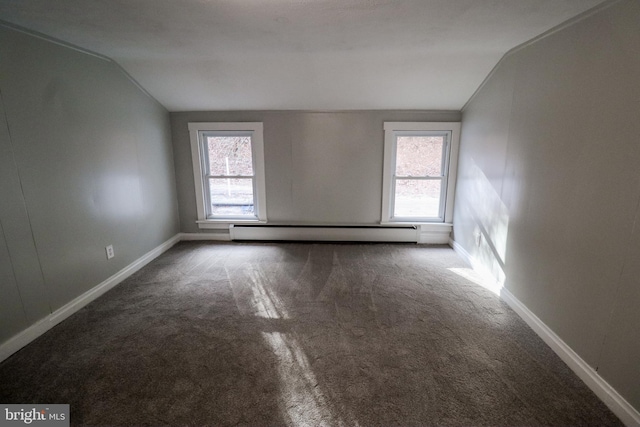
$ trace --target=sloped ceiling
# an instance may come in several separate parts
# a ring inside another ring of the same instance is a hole
[[[602,0],[55,0],[0,0],[0,19],[54,37],[112,58],[170,111],[256,109],[346,110],[351,109],[460,109],[503,55],[510,49],[599,4]]]

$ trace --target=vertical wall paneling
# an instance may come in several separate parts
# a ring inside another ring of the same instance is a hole
[[[91,289],[178,233],[178,219],[169,114],[161,105],[140,90],[118,66],[109,60],[11,28],[0,25],[0,91],[2,98],[0,120],[0,219],[3,240],[0,244],[0,273],[2,277],[2,321],[0,325],[0,344]],[[105,247],[110,244],[114,245],[116,258],[106,260]]]

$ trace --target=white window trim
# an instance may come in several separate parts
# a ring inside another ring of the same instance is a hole
[[[383,182],[381,224],[413,223],[451,224],[453,217],[453,205],[455,197],[455,191],[457,172],[457,165],[461,122],[384,122],[385,141],[384,146]],[[451,132],[451,137],[448,158],[447,187],[444,208],[444,219],[431,221],[408,221],[396,220],[392,219],[393,169],[395,162],[395,150],[396,132],[408,132],[406,131],[427,132]]]
[[[219,223],[225,224],[266,222],[266,195],[265,178],[264,155],[263,122],[189,122],[188,127],[190,134],[191,149],[196,197],[197,213],[198,218],[197,222],[200,228],[211,228],[212,224]],[[255,205],[256,218],[207,218],[205,205],[204,182],[202,159],[202,133],[207,131],[227,131],[252,132],[251,142],[252,146],[252,158],[255,177]]]

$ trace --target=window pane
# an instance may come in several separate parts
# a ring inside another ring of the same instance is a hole
[[[396,167],[395,176],[442,176],[442,161],[444,140],[444,136],[398,136],[397,140]]]
[[[395,183],[395,194],[394,217],[407,217],[436,218],[440,216],[439,212],[440,204],[441,186],[442,180],[422,180],[398,179]]]
[[[211,208],[211,215],[228,216],[247,215],[254,216],[253,179],[249,178],[233,179],[222,178],[224,179],[209,179],[209,185]]]
[[[209,158],[210,175],[236,175],[253,176],[251,145],[251,136],[209,136],[207,139]]]

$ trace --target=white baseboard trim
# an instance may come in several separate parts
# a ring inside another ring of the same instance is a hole
[[[226,232],[218,233],[181,233],[180,235],[182,241],[199,241],[203,240],[222,241],[231,241],[230,233]]]
[[[180,234],[177,234],[141,257],[104,281],[89,290],[37,322],[0,345],[0,362],[4,360],[55,326],[114,287],[139,270],[181,240]]]
[[[456,252],[460,256],[482,277],[484,281],[487,281],[489,286],[493,289],[501,290],[504,284],[498,281],[493,275],[490,270],[481,263],[476,260],[473,256],[466,251],[466,249],[452,239],[449,239],[449,244]]]
[[[501,298],[531,327],[578,376],[620,419],[627,426],[640,426],[640,413],[630,404],[572,349],[531,311],[504,287],[500,294]]]
[[[472,258],[470,254],[458,243],[453,239],[451,237],[448,242],[449,246],[470,265],[471,265]]]
[[[640,427],[640,412],[628,402],[567,344],[541,320],[508,290],[502,286],[500,296],[543,340],[606,405],[626,426]],[[487,272],[482,269],[477,261],[459,244],[453,240],[449,241],[450,246],[481,275],[487,280],[496,280],[491,277],[487,277]]]

